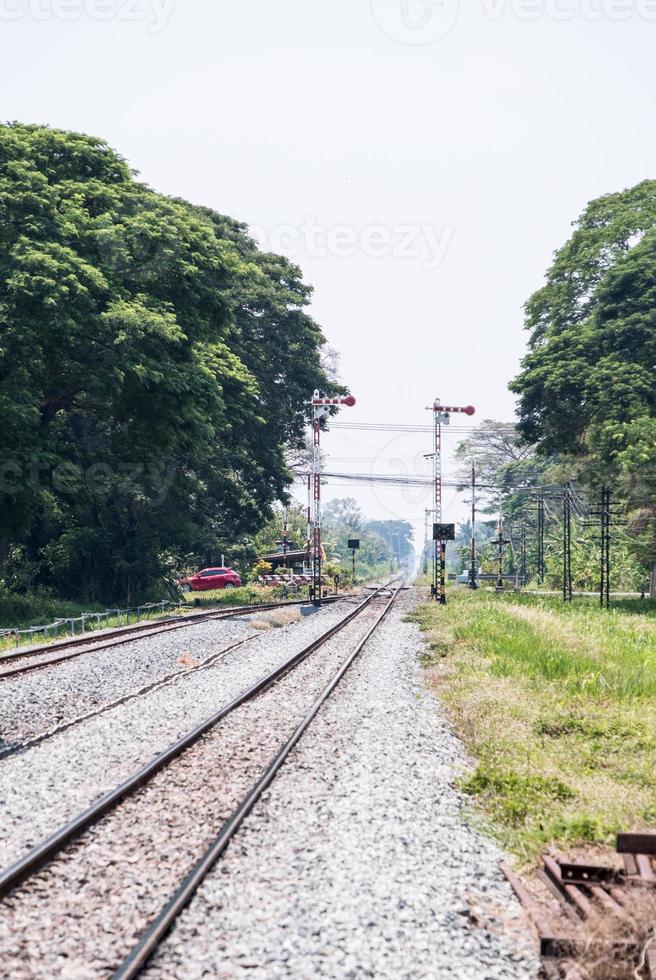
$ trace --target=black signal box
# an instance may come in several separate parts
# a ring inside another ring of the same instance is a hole
[[[455,541],[455,524],[449,524],[435,523],[433,526],[433,540],[438,541]]]

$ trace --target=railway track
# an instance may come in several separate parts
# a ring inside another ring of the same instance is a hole
[[[84,722],[108,712],[124,704],[174,683],[190,675],[216,666],[238,649],[253,642],[260,637],[258,633],[231,644],[227,647],[205,658],[196,665],[173,671],[156,680],[144,685],[92,710],[68,719],[24,741],[0,749],[0,760],[28,750]]]
[[[107,912],[107,900],[114,909],[117,898],[98,900],[106,875],[96,866],[101,853],[101,867],[115,866],[118,838],[119,862],[121,848],[137,848],[137,857],[129,857],[121,875],[138,875],[135,884],[143,897],[142,861],[155,860],[154,878],[169,862],[182,868],[184,882],[171,898],[169,889],[152,885],[152,897],[163,898],[161,914],[151,907],[140,927],[148,931],[135,960],[144,961],[158,942],[151,928],[161,937],[202,880],[278,769],[373,632],[388,613],[400,589],[381,587],[306,647],[257,682],[13,864],[0,874],[0,897],[7,898],[10,914],[26,915],[37,933],[52,924],[52,909],[63,909],[73,894],[78,912],[69,920],[73,930],[83,928],[81,943],[85,946],[87,925],[78,910],[96,904],[96,913],[102,920]],[[14,931],[27,944],[22,961],[58,945],[62,935],[61,922],[55,936],[45,935],[43,948],[25,922]],[[277,725],[262,724],[265,713],[282,714],[283,745]],[[358,633],[357,642],[349,638],[350,655],[344,660],[342,640],[344,630]],[[301,723],[294,717],[293,701],[302,695],[305,706]],[[225,819],[217,835],[208,841],[208,828],[216,822],[218,813]],[[57,975],[51,963],[34,967],[38,975]],[[123,949],[130,947],[134,928],[128,925]],[[94,896],[90,901],[77,894],[82,886]],[[320,692],[307,709],[313,684]],[[153,836],[160,842],[161,851],[153,854]],[[106,975],[102,969],[89,969],[89,976]],[[100,934],[108,935],[106,923],[98,926]],[[63,896],[49,893],[63,886]],[[162,822],[170,832],[161,834]],[[320,650],[324,657],[310,656]],[[130,895],[124,905],[131,908]]]
[[[322,707],[334,691],[364,647],[368,640],[389,613],[400,590],[398,586],[363,637],[351,651],[325,685],[299,722],[291,735],[274,756],[260,776],[251,786],[201,857],[179,885],[154,920],[145,930],[131,951],[114,973],[112,980],[131,980],[137,976],[156,951],[160,944],[173,927],[178,916],[189,903],[200,886],[216,864],[245,819],[271,783]]]
[[[125,627],[105,632],[99,637],[91,635],[0,655],[0,681],[46,667],[53,666],[87,654],[99,652],[157,635],[187,628],[198,623],[219,620],[307,604],[307,600],[294,600],[284,602],[235,607],[203,613],[197,613],[177,618]],[[337,597],[329,597],[323,602],[333,602]],[[51,654],[38,660],[44,654]]]

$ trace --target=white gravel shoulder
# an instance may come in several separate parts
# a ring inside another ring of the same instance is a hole
[[[159,635],[86,658],[81,657],[53,669],[20,678],[21,684],[6,682],[0,685],[2,712],[13,705],[17,715],[32,708],[42,724],[53,721],[52,704],[64,718],[78,713],[93,691],[102,704],[174,669],[183,651],[200,661],[253,632],[255,638],[210,669],[181,675],[178,680],[85,721],[25,751],[0,760],[0,867],[11,863],[35,845],[276,666],[292,656],[344,616],[354,603],[347,599],[282,628],[258,634],[244,620],[198,623],[187,629]],[[68,697],[80,691],[80,702]]]
[[[303,978],[437,978],[441,980],[528,980],[538,976],[538,967],[520,908],[498,870],[501,852],[466,820],[466,805],[453,783],[468,762],[439,705],[423,684],[420,665],[422,641],[418,627],[404,621],[404,614],[420,599],[417,591],[405,594],[317,718],[262,802],[258,805],[145,973],[152,980],[195,980],[200,977]]]

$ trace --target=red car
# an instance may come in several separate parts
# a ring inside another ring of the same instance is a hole
[[[200,571],[192,576],[179,580],[183,591],[192,591],[213,590],[239,587],[242,583],[239,575],[233,570],[229,568],[208,568]]]

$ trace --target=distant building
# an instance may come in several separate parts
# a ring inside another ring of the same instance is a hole
[[[301,550],[290,547],[285,554],[282,549],[277,550],[276,552],[259,556],[259,560],[269,563],[273,570],[284,567],[291,568],[295,574],[303,574],[304,570],[308,567],[308,553],[306,548]],[[322,545],[322,560],[325,561],[326,557],[325,551]]]

